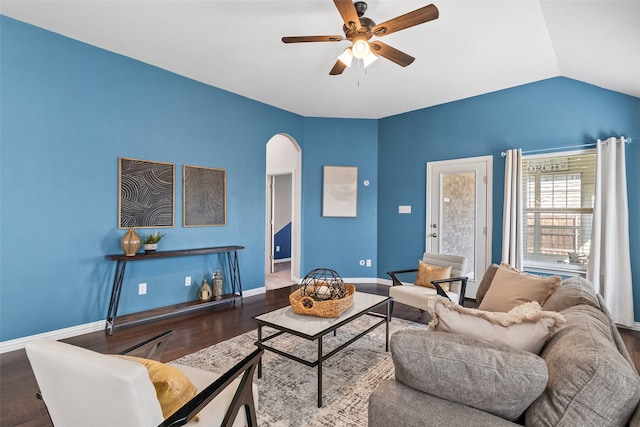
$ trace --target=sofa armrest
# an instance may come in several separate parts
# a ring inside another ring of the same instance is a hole
[[[450,300],[449,296],[447,294],[440,285],[444,283],[450,283],[461,282],[459,295],[459,299],[458,303],[462,306],[464,306],[464,299],[468,277],[456,277],[452,278],[439,280],[430,281],[435,286],[437,294],[441,296],[445,297]]]
[[[409,273],[418,272],[418,269],[415,268],[413,269],[400,270],[388,272],[386,273],[392,278],[393,286],[397,286],[402,285],[402,283],[397,277],[397,275],[405,273]]]

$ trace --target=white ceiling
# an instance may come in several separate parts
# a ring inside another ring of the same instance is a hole
[[[564,76],[640,98],[640,0],[495,0],[432,0],[441,13],[439,19],[380,38],[386,43],[415,57],[416,61],[405,69],[381,57],[365,71],[354,66],[339,76],[330,76],[328,72],[349,42],[282,44],[281,36],[342,34],[342,18],[331,0],[149,0],[124,1],[103,0],[2,0],[0,4],[2,14],[105,49],[303,116],[358,118],[381,118],[557,76]],[[369,0],[366,16],[379,23],[429,4],[431,0]]]

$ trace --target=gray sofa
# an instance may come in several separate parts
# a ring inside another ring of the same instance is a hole
[[[384,381],[369,397],[369,427],[408,426],[511,426],[516,425],[539,426],[640,426],[640,379],[618,331],[600,297],[585,279],[573,278],[564,281],[543,305],[543,310],[560,312],[567,321],[544,346],[539,355],[452,333],[410,330],[396,332],[391,338],[391,348],[395,369],[395,379]]]

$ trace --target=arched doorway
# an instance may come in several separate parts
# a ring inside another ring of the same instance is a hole
[[[300,251],[301,193],[301,148],[293,138],[284,134],[279,134],[272,137],[266,145],[266,182],[265,249],[265,285],[267,290],[290,285],[291,283],[300,281]],[[273,273],[279,270],[278,274]]]

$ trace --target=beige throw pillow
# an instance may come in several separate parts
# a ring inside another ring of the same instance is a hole
[[[537,302],[527,304],[517,308],[512,313],[482,311],[478,309],[466,308],[454,303],[443,297],[437,296],[429,298],[427,309],[432,318],[427,330],[455,333],[482,339],[493,343],[505,345],[509,347],[538,354],[544,345],[553,335],[561,324],[565,323],[564,317],[560,313],[543,311]]]
[[[561,278],[558,276],[538,276],[522,272],[511,267],[507,264],[502,263],[497,270],[491,284],[478,308],[482,310],[498,312],[507,312],[514,307],[532,301],[536,301],[542,306],[549,297],[561,283]]]
[[[418,286],[423,286],[435,289],[435,287],[430,281],[449,279],[451,276],[451,266],[443,267],[438,267],[419,261],[417,278],[414,284]],[[443,283],[441,286],[444,291],[448,291],[449,287],[449,283]]]

